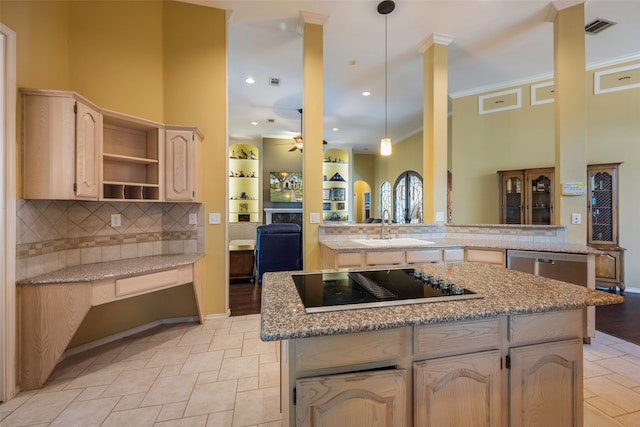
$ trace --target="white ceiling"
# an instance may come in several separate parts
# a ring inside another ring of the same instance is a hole
[[[283,0],[188,0],[231,11],[228,30],[229,56],[228,90],[229,94],[229,134],[231,139],[253,139],[265,137],[291,137],[300,130],[300,116],[297,109],[302,107],[302,36],[297,29],[301,10],[327,16],[324,26],[324,138],[331,147],[352,147],[357,152],[377,153],[380,138],[384,137],[384,16],[377,13],[378,0]],[[422,129],[422,55],[418,48],[433,32],[450,36],[454,39],[449,46],[449,94],[451,98],[553,76],[553,24],[545,21],[551,2],[544,0],[395,0],[396,10],[388,15],[388,136],[397,141]],[[628,59],[640,59],[640,0],[586,0],[585,5],[585,24],[596,17],[616,21],[616,25],[596,35],[585,34],[587,68]],[[281,80],[279,88],[268,84],[272,76]],[[252,86],[244,82],[247,76],[256,79]],[[362,91],[370,91],[372,96],[362,97]],[[562,1],[555,3],[562,9]]]

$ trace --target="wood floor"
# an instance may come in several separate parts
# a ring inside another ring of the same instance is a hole
[[[640,318],[640,294],[626,293],[625,300],[623,304],[609,306],[601,306],[596,308],[596,328],[597,330],[627,341],[640,345],[640,329],[637,325]],[[249,283],[234,283],[230,285],[230,304],[231,316],[241,316],[260,313],[261,305],[261,293],[262,289],[261,285]]]
[[[640,345],[640,328],[637,326],[640,319],[640,294],[625,292],[625,302],[621,304],[608,306],[602,306],[596,307],[596,329],[609,335]]]
[[[231,316],[241,316],[261,313],[261,296],[262,286],[256,283],[231,283],[230,285],[229,300]]]

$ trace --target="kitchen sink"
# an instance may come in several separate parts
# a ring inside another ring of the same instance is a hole
[[[391,239],[353,239],[350,241],[360,244],[371,247],[406,247],[404,246],[418,247],[435,244],[435,242],[413,238],[393,238]]]

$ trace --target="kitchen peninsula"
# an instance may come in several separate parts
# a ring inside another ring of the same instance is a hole
[[[420,271],[478,293],[482,298],[459,301],[412,304],[307,314],[289,272],[266,273],[263,282],[261,338],[266,341],[281,340],[283,425],[418,426],[582,425],[582,365],[583,307],[621,303],[622,297],[550,279],[479,263],[452,264],[426,264],[418,267]],[[459,410],[450,410],[457,402]]]

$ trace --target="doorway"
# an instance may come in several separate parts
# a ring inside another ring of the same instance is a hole
[[[365,219],[371,217],[371,186],[365,181],[359,180],[354,183],[354,205],[355,223],[363,223]]]

